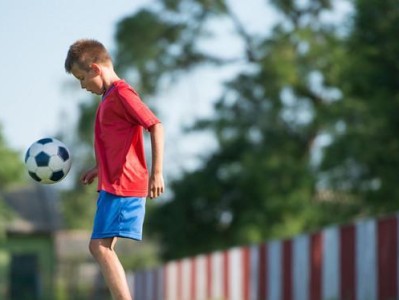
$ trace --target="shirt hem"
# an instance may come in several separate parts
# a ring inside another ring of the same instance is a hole
[[[122,191],[120,190],[109,188],[102,186],[103,187],[98,187],[98,191],[103,191],[119,196],[141,197],[145,197],[145,199],[148,195],[148,191],[146,189],[145,191],[141,190],[128,190],[130,191],[122,190]]]

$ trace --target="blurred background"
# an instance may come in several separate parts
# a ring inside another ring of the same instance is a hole
[[[3,84],[0,116],[0,299],[110,299],[100,275],[87,250],[96,198],[95,186],[85,187],[78,183],[79,174],[93,164],[93,121],[99,98],[86,94],[75,79],[64,72],[64,61],[69,45],[79,38],[93,38],[99,40],[110,50],[118,73],[136,88],[142,98],[158,115],[166,129],[165,166],[166,194],[159,199],[148,201],[143,243],[121,241],[117,248],[125,267],[130,271],[153,267],[169,261],[237,246],[255,244],[274,239],[286,239],[305,232],[315,232],[327,226],[345,224],[366,217],[380,217],[397,212],[399,208],[398,170],[399,166],[399,39],[399,8],[397,0],[207,0],[71,1],[0,1],[0,38],[2,42],[0,61],[0,80]],[[27,175],[23,161],[26,149],[36,140],[48,136],[57,137],[70,147],[73,158],[72,170],[63,182],[50,186],[35,184]]]

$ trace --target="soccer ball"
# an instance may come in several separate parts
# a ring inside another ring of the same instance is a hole
[[[43,184],[52,184],[61,181],[69,172],[71,165],[71,157],[70,152],[64,143],[54,138],[43,138],[33,143],[28,149],[25,156],[25,164],[29,174],[34,180]]]

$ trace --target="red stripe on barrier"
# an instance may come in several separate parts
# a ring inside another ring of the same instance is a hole
[[[191,287],[190,291],[191,299],[197,299],[197,269],[196,258],[193,258],[189,261],[191,261],[191,269]],[[171,300],[173,300],[172,298]]]
[[[242,275],[243,291],[243,295],[242,299],[245,300],[250,300],[251,297],[250,292],[251,273],[250,266],[250,249],[249,247],[246,247],[242,248],[242,271],[243,269]]]
[[[231,299],[230,298],[230,294],[229,290],[230,284],[229,285],[230,277],[229,279],[230,269],[229,257],[229,253],[227,250],[223,252],[223,295],[225,300]]]
[[[310,256],[310,296],[311,300],[321,300],[321,293],[322,261],[322,251],[323,253],[322,234],[319,233],[311,235],[310,239],[311,243]]]
[[[398,244],[397,246],[398,239],[397,237],[398,233],[397,226],[398,226],[396,217],[393,218],[385,219],[378,221],[378,285],[378,299],[397,299],[398,296],[397,291],[398,290],[397,283],[398,276],[397,271],[397,262]]]
[[[340,275],[341,299],[350,300],[356,300],[355,275],[355,229],[353,225],[350,226],[342,227],[340,230]]]
[[[259,250],[259,271],[258,294],[258,298],[256,299],[262,300],[266,300],[267,290],[268,275],[267,272],[267,262],[268,264],[267,257],[267,244],[261,244]]]
[[[209,253],[206,257],[206,284],[207,292],[206,294],[208,299],[211,299],[212,295],[212,291],[213,287],[212,285],[213,281],[212,266],[212,255],[210,254]]]
[[[282,282],[282,289],[283,300],[291,300],[292,298],[292,240],[285,240],[283,243],[283,251]]]
[[[167,271],[168,267],[166,264],[162,270],[163,274],[163,294],[166,300],[167,300],[167,296],[165,295],[168,295],[167,278]]]
[[[177,279],[176,277],[177,284],[176,282],[177,288],[177,299],[175,300],[180,300],[184,297],[182,297],[183,293],[182,278],[182,262],[181,260],[176,262],[177,274]]]

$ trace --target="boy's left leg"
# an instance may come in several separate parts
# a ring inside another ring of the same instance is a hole
[[[113,299],[118,300],[132,300],[130,293],[127,281],[125,272],[114,250],[114,246],[118,238],[114,237],[112,238],[94,239],[90,240],[89,249],[91,253],[96,260],[100,266],[101,271],[108,286],[111,292]]]

